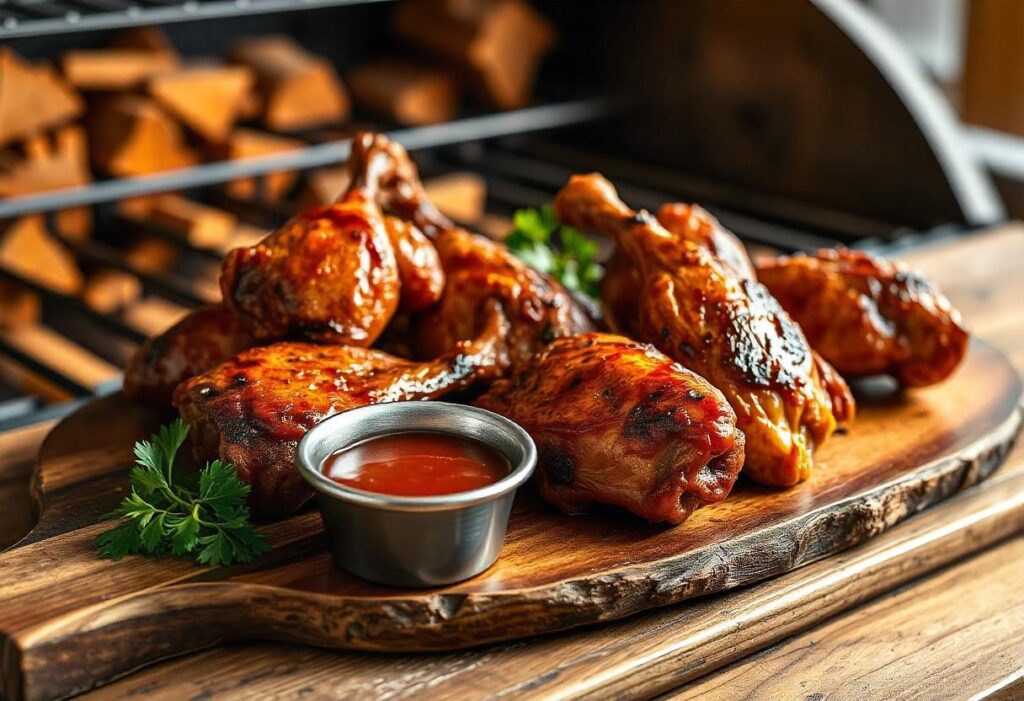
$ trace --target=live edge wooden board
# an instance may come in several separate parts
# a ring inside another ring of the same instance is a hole
[[[822,448],[812,480],[789,490],[767,490],[742,482],[726,503],[699,511],[686,523],[673,529],[645,524],[625,514],[606,512],[572,518],[556,513],[527,488],[517,498],[501,560],[486,573],[466,582],[433,591],[378,588],[332,568],[325,550],[319,516],[313,509],[263,528],[275,549],[248,566],[214,569],[195,567],[189,560],[134,557],[116,563],[95,558],[95,537],[109,525],[96,523],[125,493],[132,444],[152,431],[161,418],[114,396],[87,405],[55,428],[41,449],[33,486],[41,510],[39,523],[27,538],[0,556],[0,632],[2,636],[4,692],[9,699],[60,697],[84,690],[156,660],[230,640],[273,639],[348,649],[395,651],[456,649],[613,619],[695,596],[748,584],[793,569],[863,541],[992,474],[1011,446],[1021,426],[1021,382],[1003,354],[978,341],[952,379],[934,388],[902,394],[876,384],[858,387],[859,415],[854,426]]]

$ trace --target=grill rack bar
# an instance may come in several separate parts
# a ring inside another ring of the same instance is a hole
[[[227,18],[233,16],[278,13],[338,6],[367,4],[394,0],[173,0],[169,2],[165,0],[4,0],[0,5],[0,39],[6,39],[114,29],[153,24],[159,24]]]

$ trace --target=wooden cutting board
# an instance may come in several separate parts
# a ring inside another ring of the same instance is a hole
[[[214,569],[197,568],[188,561],[133,557],[118,563],[95,559],[95,537],[109,526],[95,521],[123,496],[133,441],[148,436],[160,419],[116,396],[91,403],[56,427],[42,447],[34,483],[42,514],[38,525],[24,541],[0,555],[0,632],[3,636],[4,692],[11,698],[48,698],[86,689],[155,660],[229,640],[276,639],[339,648],[391,651],[454,649],[608,620],[705,593],[721,591],[785,572],[857,543],[989,476],[1005,455],[1021,426],[1021,383],[1004,355],[979,341],[953,379],[937,387],[900,395],[873,384],[858,388],[861,413],[849,433],[835,438],[821,451],[813,479],[793,489],[774,491],[742,483],[726,503],[699,511],[684,525],[672,528],[644,524],[625,514],[605,512],[572,519],[551,510],[528,489],[518,496],[501,559],[491,570],[467,582],[436,590],[400,590],[370,585],[331,567],[316,511],[310,511],[263,528],[275,550],[250,566]]]

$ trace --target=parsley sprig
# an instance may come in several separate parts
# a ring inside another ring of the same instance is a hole
[[[135,443],[136,466],[130,472],[132,491],[107,518],[122,518],[123,523],[100,535],[97,542],[100,557],[118,560],[128,554],[143,553],[159,556],[194,553],[197,564],[224,565],[248,561],[269,549],[264,537],[252,528],[245,500],[251,488],[239,479],[233,465],[216,460],[209,462],[197,475],[175,475],[174,465],[177,454],[187,436],[189,428],[182,420],[162,426],[149,440]]]
[[[536,270],[553,276],[568,288],[582,293],[594,299],[599,297],[599,285],[605,269],[595,260],[600,248],[597,243],[578,230],[560,223],[555,215],[553,206],[549,204],[539,209],[521,209],[516,211],[513,218],[515,228],[505,239],[506,246],[525,263]]]

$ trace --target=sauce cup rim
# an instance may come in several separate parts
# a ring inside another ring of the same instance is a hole
[[[538,455],[534,441],[520,425],[503,416],[481,408],[441,401],[405,401],[369,405],[348,410],[327,418],[309,430],[300,441],[296,450],[296,463],[302,477],[316,492],[336,500],[377,509],[400,511],[445,511],[465,508],[493,501],[517,489],[532,475]],[[419,497],[391,495],[363,490],[338,483],[326,476],[322,470],[323,463],[334,452],[377,437],[423,432],[444,433],[481,442],[502,455],[513,465],[510,472],[496,482],[471,490],[440,495]],[[459,428],[456,422],[443,426],[376,429],[370,427],[374,418],[385,413],[405,413],[421,417],[434,415],[460,418],[484,423],[510,434],[522,453],[521,457],[511,455],[502,447]],[[365,422],[369,429],[337,445],[326,445],[327,438],[342,427]]]

